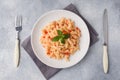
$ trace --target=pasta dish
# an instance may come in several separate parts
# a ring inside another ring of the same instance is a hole
[[[65,18],[61,18],[61,19],[54,21],[51,22],[45,26],[42,30],[42,35],[40,37],[40,43],[42,44],[46,51],[47,56],[51,57],[49,58],[59,59],[57,60],[62,59],[67,59],[65,60],[69,61],[70,56],[74,54],[76,51],[80,49],[79,44],[80,39],[81,35],[81,33],[80,29],[76,26],[75,25],[74,21],[73,21],[70,19]]]

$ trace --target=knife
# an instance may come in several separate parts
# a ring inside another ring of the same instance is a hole
[[[104,9],[103,20],[103,31],[104,37],[103,50],[103,65],[104,73],[107,73],[108,71],[108,14],[107,9]]]

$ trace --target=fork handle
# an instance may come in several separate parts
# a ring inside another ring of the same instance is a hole
[[[20,55],[20,43],[19,39],[16,39],[15,43],[15,47],[14,58],[15,67],[18,67],[19,63]]]
[[[108,71],[108,56],[107,45],[103,45],[103,65],[104,73],[107,73]]]

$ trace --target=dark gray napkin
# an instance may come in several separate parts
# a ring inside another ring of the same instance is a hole
[[[32,49],[31,45],[30,36],[28,38],[23,41],[22,46],[27,52],[31,57],[35,63],[42,73],[47,80],[49,79],[53,76],[62,69],[53,68],[46,65],[39,60],[35,55]],[[75,13],[81,17],[86,23],[88,27],[90,34],[90,46],[95,43],[98,39],[97,36],[99,35],[97,33],[87,21],[81,16],[76,7],[72,4],[69,5],[65,8],[63,9],[71,11]]]

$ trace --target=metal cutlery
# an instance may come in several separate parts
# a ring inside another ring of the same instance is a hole
[[[103,19],[103,30],[104,38],[103,51],[103,65],[104,73],[107,73],[108,71],[108,14],[107,9],[104,10]]]
[[[18,67],[20,59],[20,35],[19,37],[20,32],[22,29],[22,16],[17,16],[15,20],[15,24],[16,36],[15,46],[14,59],[15,67]]]

